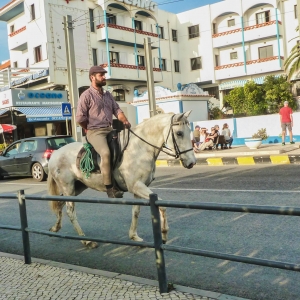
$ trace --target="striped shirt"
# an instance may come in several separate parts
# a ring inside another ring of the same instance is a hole
[[[113,114],[116,118],[119,113],[123,113],[119,106],[116,102],[111,94],[107,91],[103,91],[102,95],[98,90],[91,86],[90,88],[83,92],[80,97],[77,108],[76,115],[76,122],[78,123],[87,122],[87,128],[88,130],[101,128],[111,126],[112,124],[112,120]]]

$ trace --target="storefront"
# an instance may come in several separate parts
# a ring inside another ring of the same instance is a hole
[[[28,137],[37,136],[51,135],[66,134],[71,131],[71,123],[64,117],[62,115],[61,103],[68,102],[67,92],[65,91],[36,90],[16,89],[12,89],[0,92],[0,124],[12,124],[17,126],[17,130],[13,132],[14,136],[10,137],[14,140]]]

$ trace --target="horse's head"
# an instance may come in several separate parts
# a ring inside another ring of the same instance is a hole
[[[191,142],[189,122],[187,118],[190,115],[191,111],[189,111],[184,113],[173,115],[171,120],[170,129],[165,140],[168,147],[171,151],[175,153],[177,157],[179,157],[184,167],[190,169],[196,164],[196,160]]]

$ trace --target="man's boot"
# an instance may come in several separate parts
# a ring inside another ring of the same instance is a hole
[[[107,189],[107,194],[109,198],[123,198],[123,192],[118,190],[114,187]]]

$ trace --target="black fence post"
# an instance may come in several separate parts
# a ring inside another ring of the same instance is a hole
[[[161,232],[161,226],[159,208],[155,203],[158,199],[157,194],[150,194],[150,203],[152,219],[152,224],[154,240],[156,263],[158,275],[159,287],[160,293],[166,293],[168,292],[168,288],[166,272],[164,255],[164,251],[161,247],[162,243],[163,244]]]
[[[19,190],[18,193],[19,206],[21,225],[22,234],[23,246],[24,256],[25,264],[31,264],[30,244],[29,239],[29,234],[26,230],[28,226],[26,208],[25,197],[24,190]]]

